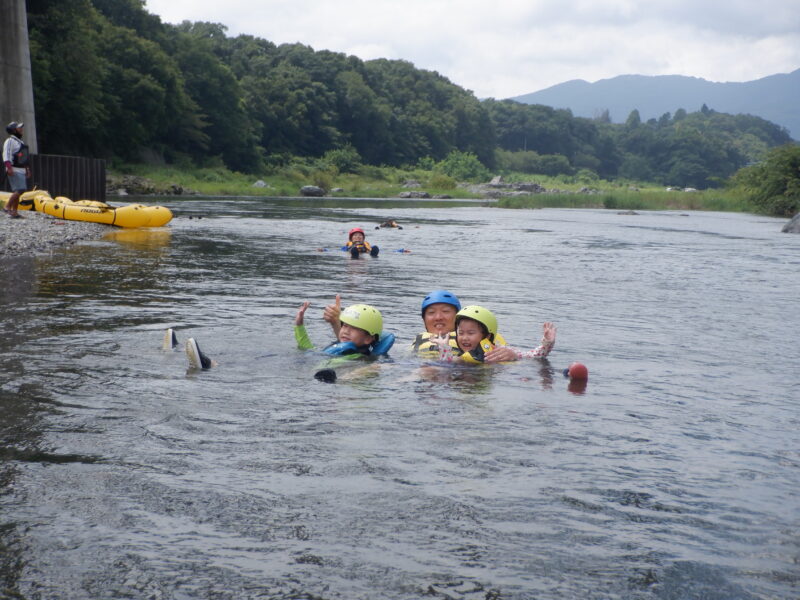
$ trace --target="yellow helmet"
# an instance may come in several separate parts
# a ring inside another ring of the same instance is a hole
[[[383,328],[382,316],[380,312],[372,306],[364,304],[357,304],[346,308],[341,312],[340,317],[341,322],[366,331],[371,335],[380,335]]]
[[[497,320],[493,313],[487,309],[483,307],[475,305],[471,305],[463,308],[456,315],[455,323],[457,327],[460,320],[464,318],[468,318],[476,321],[482,324],[488,330],[488,339],[492,342],[497,332]]]

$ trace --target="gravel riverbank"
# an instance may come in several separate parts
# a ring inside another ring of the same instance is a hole
[[[71,245],[82,240],[100,239],[106,233],[114,229],[109,225],[87,222],[63,220],[47,215],[32,211],[19,211],[24,218],[18,219],[9,218],[5,213],[0,212],[0,256],[13,257],[39,254],[60,247]]]

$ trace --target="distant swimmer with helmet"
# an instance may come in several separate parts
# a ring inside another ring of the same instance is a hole
[[[358,259],[361,254],[367,253],[373,257],[377,257],[379,252],[379,247],[376,245],[370,245],[365,238],[365,233],[363,229],[359,227],[354,227],[348,233],[349,239],[345,246],[342,247],[342,250],[349,252],[353,259]]]
[[[340,311],[336,333],[337,340],[325,347],[322,351],[333,359],[339,356],[339,360],[331,360],[325,369],[320,370],[315,374],[316,378],[326,382],[336,381],[336,374],[333,368],[347,361],[363,357],[375,357],[387,354],[395,339],[393,334],[383,332],[383,319],[379,310],[367,304],[355,304]],[[298,348],[302,350],[311,350],[315,348],[308,335],[304,323],[304,315],[311,303],[307,301],[298,310],[295,319],[294,333]]]
[[[450,334],[438,334],[429,338],[430,343],[438,348],[440,360],[451,362],[458,360],[471,363],[480,363],[487,362],[486,355],[496,348],[500,336],[496,316],[489,310],[479,305],[472,305],[459,310],[455,318],[455,331]],[[529,358],[545,358],[554,347],[556,336],[556,328],[550,321],[543,324],[543,337],[539,346],[533,350],[525,351],[507,346],[504,347],[513,352],[516,359]]]
[[[433,343],[432,338],[436,336],[449,336],[455,339],[456,317],[462,306],[456,295],[444,289],[439,289],[431,292],[422,299],[421,314],[426,331],[418,334],[412,343],[412,351],[422,357],[435,359],[439,357],[439,349],[437,344]],[[513,361],[519,358],[515,350],[507,346],[501,334],[496,334],[494,341],[494,347],[484,353],[483,362],[491,363]]]

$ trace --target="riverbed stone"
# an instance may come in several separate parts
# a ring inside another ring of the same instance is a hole
[[[321,197],[325,195],[325,191],[321,187],[312,185],[305,185],[300,190],[300,195],[308,197]]]
[[[19,211],[23,218],[19,219],[10,219],[0,212],[0,256],[6,257],[29,256],[45,253],[57,248],[70,245],[83,240],[94,240],[102,238],[104,234],[114,231],[114,227],[105,224],[58,219],[54,217],[33,211]]]
[[[782,228],[782,232],[787,233],[800,233],[800,213],[798,213]]]
[[[119,196],[131,194],[134,195],[194,195],[198,192],[174,183],[163,185],[157,184],[151,180],[144,177],[132,175],[119,175],[106,174],[106,194]]]

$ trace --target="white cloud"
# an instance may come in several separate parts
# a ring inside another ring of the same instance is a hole
[[[324,49],[356,55],[365,60],[381,57],[408,60],[418,67],[436,71],[480,96],[501,98],[532,92],[571,79],[597,80],[623,74],[677,74],[701,77],[715,81],[743,81],[800,68],[800,13],[795,3],[784,0],[649,0],[495,0],[340,0],[336,2],[317,0],[228,0],[224,3],[201,0],[148,0],[146,8],[167,22],[210,21],[227,25],[230,35],[250,34],[278,44],[300,42],[319,50]]]

